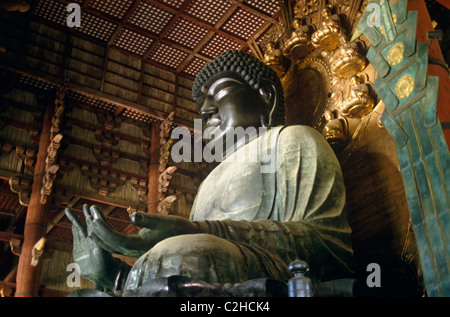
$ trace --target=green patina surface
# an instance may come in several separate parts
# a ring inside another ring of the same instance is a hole
[[[396,145],[400,168],[402,175],[422,268],[425,286],[429,296],[450,296],[450,262],[448,249],[450,245],[450,212],[449,207],[450,187],[450,154],[436,112],[439,77],[427,76],[428,54],[428,44],[416,42],[417,11],[407,11],[407,0],[400,0],[391,6],[387,0],[373,1],[379,5],[372,11],[365,11],[360,20],[354,38],[364,33],[371,44],[367,57],[379,74],[373,86],[387,107],[381,119]],[[411,94],[401,97],[396,91],[397,82],[409,74],[413,78]],[[403,57],[400,62],[394,65],[390,64],[388,55],[391,48],[400,42],[403,46]],[[366,21],[375,14],[380,14],[379,27]]]

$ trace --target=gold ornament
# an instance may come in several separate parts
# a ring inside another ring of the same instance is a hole
[[[407,75],[402,76],[397,82],[395,89],[397,96],[401,99],[407,98],[411,93],[413,91],[414,85],[414,79],[411,75],[407,74]]]
[[[394,66],[398,64],[402,61],[404,52],[404,47],[403,43],[398,43],[393,46],[392,46],[387,55],[387,59],[388,63],[392,66]]]

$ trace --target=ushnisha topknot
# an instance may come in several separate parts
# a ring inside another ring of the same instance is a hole
[[[209,63],[207,63],[194,80],[192,91],[192,96],[195,102],[197,100],[197,96],[202,87],[209,79],[218,74],[225,71],[233,71],[237,73],[251,86],[255,89],[259,89],[261,86],[261,81],[264,79],[269,79],[274,83],[278,94],[278,102],[279,102],[277,111],[273,117],[272,126],[284,124],[284,102],[283,89],[280,81],[276,73],[271,68],[255,57],[239,50],[230,50],[222,54]]]

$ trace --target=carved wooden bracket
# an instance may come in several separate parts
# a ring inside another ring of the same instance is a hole
[[[112,114],[107,113],[97,112],[97,116],[98,122],[102,124],[102,128],[96,129],[95,134],[96,139],[102,143],[104,147],[108,148],[108,149],[115,145],[117,145],[120,139],[121,138],[113,133],[113,129],[120,127],[122,122],[122,118],[113,116]]]
[[[20,239],[16,239],[14,238],[10,240],[10,249],[13,254],[17,256],[20,256],[21,252],[21,246],[22,241]]]
[[[141,209],[138,207],[134,206],[130,206],[127,208],[127,212],[130,217],[131,217],[132,214],[136,212],[146,213],[146,210]]]
[[[166,168],[167,164],[169,160],[170,154],[170,149],[173,143],[173,140],[168,140],[162,147],[161,145],[160,151],[159,170],[159,172],[163,172]]]
[[[175,112],[171,112],[168,116],[160,125],[160,135],[161,145],[163,145],[167,140],[169,138],[170,132],[172,129]]]
[[[33,174],[34,172],[34,167],[36,160],[36,150],[31,148],[27,148],[23,146],[16,146],[16,158],[19,160],[23,161],[25,165],[25,172],[28,174]]]
[[[102,124],[106,132],[107,131],[111,131],[115,128],[121,127],[120,126],[123,120],[121,117],[116,117],[109,113],[97,112],[97,116],[98,122]]]
[[[165,193],[167,192],[168,187],[170,184],[170,180],[172,179],[172,175],[177,169],[174,165],[170,167],[166,168],[160,175],[158,179],[158,193],[159,193],[158,198],[161,202],[165,197]]]
[[[41,203],[45,204],[52,191],[54,180],[58,171],[60,167],[56,164],[58,151],[60,147],[62,138],[63,138],[62,134],[58,134],[53,137],[47,149],[46,166],[46,172],[42,180],[43,184],[40,191],[41,197]],[[59,131],[59,127],[57,130]]]
[[[61,159],[59,161],[59,167],[60,167],[59,171],[58,176],[61,176],[65,173],[63,172],[68,172],[73,171],[73,169],[79,165],[75,162],[69,160]]]
[[[43,254],[45,245],[47,239],[44,237],[42,237],[34,246],[31,252],[32,252],[31,266],[37,266],[39,262],[39,260]]]
[[[65,109],[64,100],[65,95],[68,89],[67,82],[66,85],[60,87],[55,102],[55,112],[52,118],[50,130],[50,143],[47,149],[47,155],[45,161],[46,164],[45,169],[46,172],[43,178],[40,192],[41,198],[41,204],[45,204],[52,191],[55,178],[60,167],[57,163],[57,157],[63,136],[60,132],[63,118],[63,113]]]
[[[42,121],[42,113],[38,111],[33,112],[34,120],[29,132],[31,137],[32,142],[36,143],[37,144],[39,143],[40,129],[41,131]]]
[[[127,176],[119,173],[96,167],[97,166],[90,166],[84,163],[81,168],[83,175],[87,176],[90,180],[91,186],[97,190],[98,194],[105,196],[112,192],[114,192],[117,187],[123,185],[127,179]]]
[[[61,141],[64,135],[60,134],[56,134],[52,139],[49,146],[48,145],[47,152],[46,163],[48,168],[56,163],[56,159],[58,152],[59,149],[61,145]]]
[[[110,146],[98,147],[97,146],[93,148],[93,151],[94,155],[101,165],[105,166],[109,166],[116,162],[117,162],[120,157],[120,153],[116,151],[109,150]]]
[[[173,143],[173,139],[167,139],[168,135],[169,137],[169,132],[163,133],[163,129],[168,132],[168,127],[170,127],[170,125],[165,121],[164,120],[162,124],[161,122],[160,144],[161,145],[160,150],[160,158],[159,162],[160,164],[159,169],[160,173],[164,171],[169,160],[170,154],[170,149]]]
[[[140,199],[141,201],[145,202],[147,201],[148,185],[148,181],[145,179],[139,179],[135,177],[132,177],[130,181],[131,181],[131,185],[132,189],[137,191]]]
[[[119,136],[114,134],[111,130],[107,130],[102,128],[99,128],[95,130],[95,136],[98,141],[102,143],[103,147],[104,147],[108,149],[112,147],[112,146],[116,146],[119,142],[120,138]]]
[[[160,202],[157,208],[158,213],[164,214],[168,214],[171,206],[176,199],[176,195],[171,195],[166,197],[166,195],[170,181],[172,178],[172,174],[176,171],[177,167],[171,166],[166,168],[170,155],[170,149],[174,141],[170,137],[170,132],[173,126],[173,121],[175,112],[171,112],[167,118],[160,124],[160,152],[159,169],[160,175],[158,179],[158,199]]]
[[[118,128],[122,122],[122,118],[113,116],[112,114],[107,113],[97,112],[97,116],[98,122],[102,124],[102,127],[95,130],[95,136],[98,141],[101,142],[101,146],[97,146],[93,148],[94,155],[102,166],[109,166],[117,161],[120,157],[120,152],[111,150],[112,147],[117,145],[121,139],[120,135],[113,133],[113,129]]]
[[[162,200],[159,204],[157,209],[158,213],[167,215],[169,213],[170,209],[170,208],[176,199],[176,196],[174,195],[170,195]]]
[[[52,190],[56,176],[57,171],[59,170],[59,166],[57,165],[51,165],[47,170],[46,174],[44,176],[42,181],[43,185],[42,185],[40,193],[41,195],[41,204],[45,204],[52,191]]]
[[[52,119],[51,133],[52,137],[60,132],[62,117],[65,108],[64,104],[64,100],[60,99],[56,99],[58,100],[55,100],[55,113]]]
[[[28,206],[31,193],[32,181],[32,180],[18,176],[13,176],[9,181],[10,189],[13,193],[17,193],[19,198],[19,203],[24,206]]]

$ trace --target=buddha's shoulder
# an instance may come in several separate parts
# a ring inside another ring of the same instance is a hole
[[[279,139],[283,142],[292,142],[298,144],[304,142],[310,142],[312,141],[321,143],[325,141],[326,142],[322,135],[315,129],[311,127],[304,125],[292,125],[290,126],[285,126],[280,128]]]
[[[297,155],[303,153],[300,155],[315,157],[320,153],[324,155],[329,159],[334,156],[334,152],[321,133],[312,127],[301,125],[293,125],[291,126],[285,126],[280,130],[277,145],[278,149],[287,155],[287,153],[291,153],[291,155]],[[303,151],[298,151],[300,147]]]

